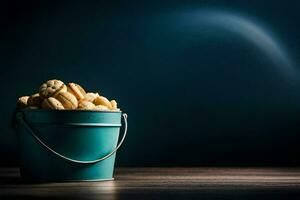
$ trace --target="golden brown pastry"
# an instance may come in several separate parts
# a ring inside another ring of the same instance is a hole
[[[59,80],[53,79],[54,80],[49,80],[41,85],[39,91],[40,96],[43,98],[53,97],[60,92],[65,92],[67,91],[67,87],[66,86],[63,82]]]
[[[54,97],[50,97],[45,99],[44,100],[42,104],[42,108],[48,109],[63,110],[64,108],[64,107],[61,102],[54,98]]]
[[[99,96],[95,98],[93,102],[94,102],[95,105],[101,105],[105,106],[110,109],[112,109],[112,107],[111,103],[108,99],[103,96]]]
[[[40,107],[42,103],[42,99],[39,94],[40,93],[36,93],[32,95],[28,98],[27,103],[28,106],[33,106]]]
[[[52,79],[47,81],[40,86],[38,93],[34,94],[30,96],[23,96],[18,99],[17,106],[19,108],[39,109],[37,108],[51,109],[64,110],[62,109],[75,110],[75,109],[82,110],[108,111],[120,111],[117,104],[116,100],[109,101],[105,96],[101,96],[97,93],[87,92],[79,85],[71,82],[66,85],[61,81],[56,79]]]
[[[96,105],[93,110],[98,111],[109,111],[111,110],[107,107],[103,105]]]
[[[17,103],[17,107],[20,108],[25,108],[27,106],[27,102],[29,98],[29,96],[23,96],[19,98]]]
[[[59,101],[60,101],[64,108],[67,109],[76,109],[78,106],[78,102],[75,96],[72,94],[68,92],[60,92],[54,97]]]
[[[74,83],[68,83],[67,87],[67,91],[73,94],[77,99],[78,100],[84,99],[84,95],[86,94],[85,90],[79,85]]]
[[[91,102],[84,100],[82,101],[80,101],[78,105],[78,109],[83,110],[91,110],[95,108],[95,105]]]
[[[115,100],[111,100],[110,102],[112,107],[112,110],[116,110],[117,108],[117,102]]]
[[[84,96],[84,100],[88,101],[93,102],[95,98],[99,96],[99,94],[98,93],[94,93],[88,92],[90,93],[86,93]]]

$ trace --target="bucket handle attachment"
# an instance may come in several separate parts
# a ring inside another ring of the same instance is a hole
[[[16,116],[19,121],[25,126],[30,133],[41,145],[54,154],[59,157],[65,160],[73,163],[82,164],[92,164],[100,162],[110,157],[120,148],[124,141],[126,137],[127,133],[127,114],[125,113],[122,114],[124,120],[124,124],[125,124],[123,136],[116,148],[106,155],[98,159],[89,161],[83,161],[69,158],[59,153],[50,147],[46,144],[37,136],[29,125],[24,121],[22,113],[17,113]]]

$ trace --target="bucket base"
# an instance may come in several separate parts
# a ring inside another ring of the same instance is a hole
[[[46,181],[27,179],[22,178],[25,183],[63,183],[80,182],[99,182],[114,181],[114,178],[102,179],[97,179],[81,180],[54,180],[50,181],[48,180]]]
[[[113,176],[115,155],[99,163],[88,165],[89,166],[84,165],[80,165],[72,163],[66,161],[64,162],[52,155],[48,155],[47,160],[43,160],[43,163],[33,162],[37,164],[28,167],[28,163],[29,158],[23,161],[26,165],[21,166],[20,170],[22,179],[26,182],[78,182],[83,182],[110,181],[114,180]],[[37,157],[41,160],[43,158]],[[46,162],[50,160],[52,162]]]

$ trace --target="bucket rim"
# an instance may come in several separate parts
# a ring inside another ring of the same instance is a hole
[[[19,111],[32,112],[47,112],[51,113],[50,112],[54,113],[57,112],[61,113],[64,112],[68,112],[72,113],[73,112],[75,113],[82,112],[99,113],[122,113],[121,109],[120,111],[105,111],[89,110],[62,110],[46,109],[38,109],[22,108],[24,109],[20,109]]]
[[[16,113],[22,113],[25,119],[29,123],[33,123],[37,124],[41,123],[52,124],[78,124],[85,125],[87,124],[92,125],[94,124],[99,126],[100,121],[102,125],[113,124],[120,127],[121,116],[126,113],[119,111],[101,111],[79,110],[55,110],[33,109],[35,110],[29,109],[23,109]]]

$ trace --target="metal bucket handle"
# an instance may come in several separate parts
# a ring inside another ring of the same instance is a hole
[[[46,144],[37,136],[29,125],[24,121],[22,113],[17,113],[16,116],[17,120],[25,126],[30,133],[41,145],[54,154],[59,157],[67,161],[68,161],[79,164],[91,164],[99,162],[104,160],[108,158],[114,154],[121,146],[123,143],[127,133],[127,115],[126,113],[122,114],[124,121],[125,124],[123,136],[119,143],[114,150],[109,153],[106,155],[98,159],[89,161],[83,161],[69,158],[57,152]]]

